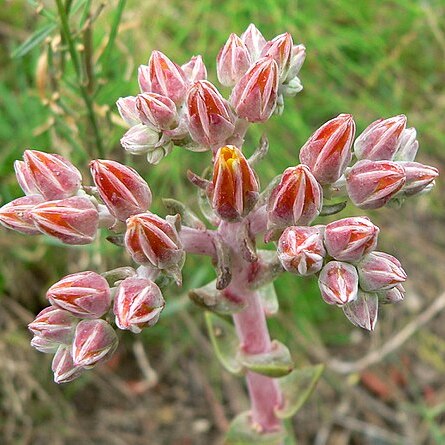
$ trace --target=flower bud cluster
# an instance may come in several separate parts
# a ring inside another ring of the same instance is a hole
[[[123,148],[133,154],[146,154],[148,162],[156,164],[171,151],[175,144],[194,151],[217,150],[232,139],[243,140],[245,122],[264,122],[275,112],[280,113],[283,108],[283,96],[292,96],[303,89],[298,75],[305,58],[305,46],[295,45],[289,33],[282,34],[268,42],[252,23],[240,37],[232,33],[217,56],[217,78],[223,86],[232,88],[229,100],[224,99],[216,87],[207,80],[207,71],[201,56],[195,56],[186,64],[179,66],[160,51],[153,51],[147,65],[139,66],[138,81],[141,93],[136,96],[120,98],[117,102],[117,108],[123,120],[131,127],[120,140]]]

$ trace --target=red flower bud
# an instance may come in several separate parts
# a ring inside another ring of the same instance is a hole
[[[116,103],[119,113],[124,121],[131,126],[135,125],[140,124],[140,119],[136,107],[136,96],[129,96],[127,97],[122,97],[118,99]]]
[[[157,322],[165,304],[162,294],[158,286],[152,281],[144,278],[130,277],[122,281],[118,286],[114,301],[114,312],[116,316],[116,325],[121,329],[128,329],[135,333],[140,333],[143,328],[153,326]]]
[[[139,84],[142,92],[151,92],[166,96],[172,100],[177,105],[181,105],[185,98],[187,83],[185,75],[180,66],[173,62],[165,55],[159,51],[153,51],[147,66],[141,66],[139,69]]]
[[[223,98],[215,87],[209,82],[204,80],[195,82],[188,92],[187,99],[187,105],[190,134],[195,141],[207,148],[218,148],[224,143],[227,138],[233,134],[235,127],[235,118],[227,101]]]
[[[72,349],[73,364],[76,366],[91,368],[100,362],[103,362],[110,358],[117,346],[118,342],[117,336],[114,330],[105,320],[98,319],[92,320],[82,320],[76,327]]]
[[[27,195],[31,195],[40,194],[40,193],[34,182],[34,181],[28,170],[24,161],[16,160],[14,163],[14,168],[17,180],[24,193]]]
[[[24,153],[24,160],[26,168],[29,174],[29,180],[44,198],[50,200],[67,198],[76,194],[81,185],[81,174],[72,164],[61,156],[42,152],[34,150],[26,150]]]
[[[59,384],[69,382],[79,377],[83,371],[83,368],[77,366],[73,363],[73,359],[71,354],[71,350],[65,346],[60,346],[57,351],[53,359],[52,364],[52,370],[54,374],[54,381]]]
[[[253,170],[240,150],[234,146],[228,145],[219,149],[215,157],[212,185],[208,188],[208,193],[212,206],[215,211],[222,219],[230,221],[237,221],[249,213],[258,199],[259,183]]]
[[[238,116],[250,122],[263,122],[269,119],[276,107],[278,94],[278,83],[279,71],[278,66],[273,57],[269,56],[260,59],[245,73],[235,86],[230,97],[230,101]]]
[[[325,244],[328,254],[337,260],[353,262],[358,261],[361,257],[375,249],[379,232],[379,228],[372,223],[367,217],[351,217],[335,221],[327,225],[324,235]]]
[[[349,171],[346,176],[346,185],[348,194],[352,202],[358,207],[364,209],[376,209],[384,206],[396,193],[400,191],[406,181],[404,169],[399,164],[389,161],[377,161],[363,160],[355,164]]]
[[[267,42],[261,33],[254,24],[250,24],[244,33],[240,37],[243,42],[246,46],[250,54],[251,61],[254,62],[259,58],[262,50]]]
[[[185,254],[176,229],[171,223],[152,213],[148,212],[130,217],[127,221],[127,230],[125,236],[125,244],[134,261],[140,264],[150,264],[173,275],[176,280],[180,283],[180,270],[184,262]]]
[[[292,226],[285,229],[278,242],[278,258],[285,269],[289,272],[302,276],[307,276],[319,272],[323,266],[323,262],[326,252],[323,243],[323,226],[305,227]]]
[[[295,167],[290,167],[285,170],[278,185],[273,190],[271,194],[267,205],[269,226],[275,228],[282,228],[292,225],[307,225],[313,221],[318,215],[321,209],[323,200],[322,189],[312,174],[307,166],[301,164]]]
[[[412,162],[415,158],[419,147],[419,143],[416,138],[417,138],[416,129],[414,128],[406,128],[402,133],[400,137],[400,141],[399,146],[393,160],[400,161],[408,161]]]
[[[193,56],[189,62],[181,66],[182,69],[188,81],[191,83],[195,82],[199,80],[207,80],[207,70],[202,58],[199,54],[198,56]]]
[[[28,324],[28,328],[36,337],[40,337],[50,342],[54,342],[58,344],[70,344],[71,342],[74,330],[76,319],[71,313],[56,307],[51,306],[42,310],[30,324]]]
[[[154,93],[142,93],[137,96],[135,103],[139,118],[142,123],[151,127],[159,131],[162,130],[170,130],[174,128],[178,125],[178,116],[174,102],[167,97]]]
[[[223,86],[233,86],[244,75],[251,65],[251,61],[248,49],[241,39],[236,34],[232,33],[224,46],[220,51],[217,58],[217,73],[218,79]]]
[[[104,315],[109,309],[111,302],[110,289],[106,280],[100,275],[94,272],[88,271],[79,273],[70,274],[50,287],[46,295],[51,304],[81,318],[98,318]]]
[[[399,115],[394,117],[386,119],[380,119],[372,123],[359,135],[354,144],[354,149],[357,159],[382,160],[392,160],[399,146],[401,135],[405,129],[406,123],[406,116]]]
[[[265,57],[270,56],[276,61],[279,69],[280,75],[280,79],[284,80],[290,67],[290,63],[292,54],[293,42],[291,35],[289,33],[285,33],[275,37],[274,39],[266,43],[261,52],[261,57]]]
[[[44,198],[40,195],[31,195],[23,197],[14,200],[0,208],[0,223],[6,227],[21,233],[34,235],[41,233],[36,227],[29,213],[35,206],[44,202]]]
[[[108,208],[111,214],[115,216],[118,220],[124,221],[132,215],[145,212],[151,204],[152,198],[151,190],[143,178],[133,169],[115,161],[105,160],[95,160],[90,163],[90,167],[92,176],[101,198]]]
[[[35,225],[41,232],[54,237],[66,244],[79,245],[91,243],[94,239],[98,228],[99,216],[97,209],[88,198],[82,197],[74,197],[61,200],[45,202],[36,206],[28,212]]]
[[[397,284],[397,285],[390,289],[380,292],[377,293],[378,296],[381,303],[386,304],[391,304],[399,302],[403,300],[405,295],[405,291],[404,287],[400,284]]]
[[[331,261],[325,265],[320,273],[318,281],[319,287],[324,301],[329,304],[335,304],[339,306],[349,303],[357,298],[358,288],[358,276],[356,268],[352,265],[347,263],[336,261]]]
[[[308,140],[301,149],[299,157],[301,163],[306,164],[310,169],[317,181],[324,185],[333,183],[338,180],[345,170],[352,158],[351,148],[355,133],[355,124],[351,115],[347,114],[340,114],[340,115],[322,125]]]
[[[378,312],[378,298],[376,294],[364,292],[359,289],[357,299],[347,304],[342,307],[343,311],[346,316],[354,325],[369,331],[373,331],[377,322]]]
[[[360,282],[360,286],[363,290],[372,292],[390,289],[406,281],[407,276],[400,263],[396,258],[391,255],[381,252],[372,252],[364,257],[358,264],[358,271]]]
[[[406,177],[406,181],[401,191],[406,196],[412,196],[417,194],[423,191],[427,187],[434,182],[435,178],[439,175],[439,171],[434,167],[425,165],[415,162],[400,162],[399,166],[400,164],[404,170]]]

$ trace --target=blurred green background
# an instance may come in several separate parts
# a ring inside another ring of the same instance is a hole
[[[143,158],[126,157],[118,141],[126,129],[120,125],[114,103],[118,97],[137,94],[137,66],[146,63],[152,49],[159,49],[180,65],[196,54],[203,54],[210,80],[216,82],[215,57],[231,31],[240,35],[252,21],[268,39],[286,31],[307,48],[307,58],[301,73],[304,91],[286,101],[284,114],[250,130],[245,146],[250,154],[264,131],[270,140],[270,153],[258,169],[263,185],[288,166],[298,163],[298,149],[319,125],[340,113],[353,113],[359,132],[375,119],[403,113],[408,116],[408,125],[416,127],[421,148],[417,160],[441,168],[445,163],[445,4],[441,1],[307,1],[266,0],[262,1],[127,1],[122,12],[123,2],[75,0],[71,3],[70,25],[77,37],[77,50],[95,77],[89,85],[106,156],[135,166],[148,181],[154,193],[154,209],[165,214],[160,197],[174,197],[196,208],[195,193],[184,176],[187,168],[200,173],[210,161],[209,153],[197,154],[177,149],[157,167],[147,165]],[[169,288],[166,294],[168,305],[161,323],[134,342],[134,337],[123,333],[118,358],[113,363],[61,388],[51,383],[50,358],[31,350],[25,326],[45,304],[44,291],[64,274],[89,269],[101,272],[130,262],[120,249],[101,239],[86,248],[67,248],[42,237],[25,237],[2,229],[0,236],[0,409],[0,434],[8,444],[66,443],[217,444],[227,420],[246,403],[240,381],[225,374],[209,351],[201,313],[188,302],[185,290],[205,284],[212,276],[211,268],[203,258],[188,258],[184,275],[184,289]],[[87,177],[88,159],[97,156],[94,136],[86,118],[87,111],[76,88],[76,77],[69,59],[59,54],[67,45],[61,36],[54,1],[3,0],[0,12],[1,69],[0,76],[0,197],[3,204],[21,195],[13,174],[13,163],[27,147],[68,155]],[[296,428],[301,444],[445,443],[444,419],[445,347],[442,324],[438,318],[426,326],[388,360],[365,372],[343,376],[329,370],[318,392],[297,418]],[[315,281],[286,275],[276,282],[282,313],[270,322],[273,336],[288,344],[301,365],[328,357],[355,359],[388,340],[407,323],[417,318],[444,288],[444,192],[441,179],[432,194],[407,202],[402,209],[384,209],[370,215],[382,229],[380,248],[400,257],[410,277],[406,304],[382,308],[378,331],[370,337],[349,325],[340,311],[322,303]],[[141,350],[142,343],[160,382],[149,390]],[[333,415],[339,405],[343,408],[349,423]],[[23,45],[33,33],[36,44],[29,52]],[[391,412],[397,419],[387,420]]]

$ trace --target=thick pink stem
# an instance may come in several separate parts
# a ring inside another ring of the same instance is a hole
[[[258,293],[248,289],[249,263],[242,258],[239,252],[239,241],[237,235],[242,232],[240,223],[228,223],[222,222],[218,231],[223,239],[232,249],[232,280],[227,289],[232,295],[236,295],[246,302],[246,308],[233,316],[237,332],[240,339],[240,347],[247,353],[253,354],[271,351],[271,341],[263,308]],[[246,376],[248,389],[251,402],[251,413],[253,425],[264,432],[274,431],[280,428],[281,420],[277,418],[274,411],[276,407],[280,406],[282,399],[276,380],[249,371]]]

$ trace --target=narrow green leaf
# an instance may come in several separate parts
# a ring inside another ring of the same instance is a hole
[[[282,407],[275,410],[277,417],[284,419],[292,417],[304,404],[308,399],[312,393],[324,370],[324,364],[318,364],[318,365],[306,367],[294,370],[291,374],[278,380],[279,385],[283,395],[284,401]]]
[[[240,374],[243,368],[237,358],[237,354],[239,347],[239,342],[233,325],[225,320],[210,312],[205,313],[206,322],[211,342],[215,351],[216,356],[223,366],[230,372],[236,374]]]
[[[254,429],[251,423],[250,416],[250,412],[246,411],[238,415],[231,423],[225,439],[224,445],[281,445],[286,436],[286,432],[283,430],[271,433],[262,433]]]
[[[244,352],[238,352],[239,361],[243,364],[242,365],[251,371],[271,377],[282,377],[287,375],[292,372],[294,365],[288,348],[280,342],[274,340],[272,343],[272,348],[270,352],[257,354],[248,354]]]
[[[36,46],[40,44],[52,31],[56,29],[57,25],[52,23],[46,25],[39,29],[34,33],[20,45],[11,53],[11,58],[19,58],[24,56]]]

